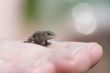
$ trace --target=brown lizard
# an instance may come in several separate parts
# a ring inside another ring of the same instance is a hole
[[[39,31],[35,32],[32,36],[29,37],[27,41],[23,41],[27,43],[31,43],[38,44],[43,46],[47,46],[51,44],[51,43],[47,41],[49,40],[55,38],[55,33],[50,31]]]

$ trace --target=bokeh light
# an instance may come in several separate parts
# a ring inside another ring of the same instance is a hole
[[[80,3],[74,7],[72,11],[72,15],[74,20],[74,24],[76,25],[74,25],[76,30],[81,33],[87,35],[91,34],[95,31],[97,24],[96,25],[96,20],[94,15],[92,6],[87,3]]]

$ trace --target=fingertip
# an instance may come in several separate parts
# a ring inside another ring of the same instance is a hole
[[[102,58],[103,54],[103,47],[97,43],[93,43],[91,47],[91,51],[90,49],[91,53],[92,61],[94,64],[96,63]]]

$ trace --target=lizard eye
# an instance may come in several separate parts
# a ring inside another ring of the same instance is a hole
[[[51,33],[46,33],[49,35],[51,35]]]

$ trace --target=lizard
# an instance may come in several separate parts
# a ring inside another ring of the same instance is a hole
[[[55,38],[55,33],[51,31],[39,31],[35,32],[32,36],[29,37],[27,41],[23,41],[26,43],[31,43],[38,44],[43,46],[47,46],[51,44],[52,43],[47,41],[54,38]]]

